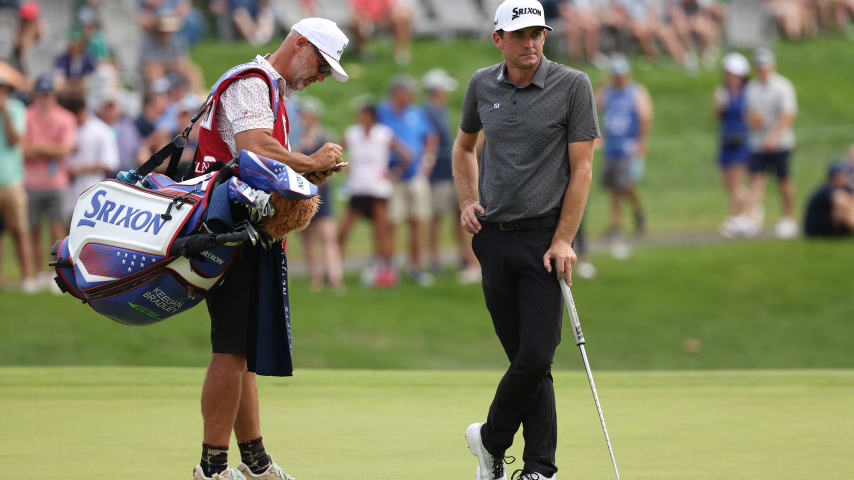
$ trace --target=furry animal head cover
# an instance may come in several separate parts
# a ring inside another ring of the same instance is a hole
[[[271,195],[270,201],[275,211],[273,216],[266,218],[263,223],[263,230],[274,239],[281,240],[290,232],[296,230],[298,231],[306,228],[317,211],[321,200],[319,194],[307,199],[295,199],[283,197],[274,191]]]

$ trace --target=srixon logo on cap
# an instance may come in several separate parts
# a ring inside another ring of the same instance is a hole
[[[80,219],[77,226],[94,227],[97,221],[107,223],[135,231],[143,231],[156,236],[160,231],[166,222],[160,215],[146,210],[138,209],[106,199],[107,191],[99,190],[92,196],[90,209],[83,213],[84,218]]]
[[[512,13],[511,21],[517,19],[519,16],[524,15],[531,14],[539,16],[543,16],[543,12],[539,9],[532,7],[524,7],[520,8],[516,7],[517,8],[513,8]]]

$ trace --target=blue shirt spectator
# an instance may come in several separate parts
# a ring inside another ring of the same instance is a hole
[[[407,181],[415,177],[421,168],[421,159],[425,149],[425,144],[430,136],[435,133],[433,126],[421,107],[411,104],[404,105],[400,108],[395,108],[390,101],[384,101],[377,106],[377,117],[379,122],[386,125],[392,129],[397,137],[411,152],[411,162],[401,176],[401,180]],[[397,153],[393,151],[391,157],[390,166],[393,170],[402,160]]]
[[[81,84],[82,80],[87,76],[95,71],[97,65],[95,59],[85,52],[85,40],[79,30],[74,30],[71,35],[71,39],[67,49],[64,53],[57,57],[54,64],[54,73],[58,76],[62,78],[64,82],[73,87]]]

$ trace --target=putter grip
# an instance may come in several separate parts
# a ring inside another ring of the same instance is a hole
[[[573,334],[575,339],[576,345],[580,346],[586,343],[584,337],[572,295],[569,287],[564,279],[560,279],[559,282],[566,308],[568,312]]]

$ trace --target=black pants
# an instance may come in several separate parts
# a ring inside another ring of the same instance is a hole
[[[562,297],[556,274],[546,272],[542,259],[550,244],[555,228],[507,231],[485,225],[483,230],[473,238],[472,247],[481,264],[485,300],[492,317],[495,330],[511,364],[500,382],[481,433],[484,445],[490,453],[500,455],[511,446],[515,432],[522,426],[525,443],[523,457],[525,470],[551,477],[556,472],[555,457],[557,430],[554,389],[551,368],[555,351],[560,341],[562,314]]]

